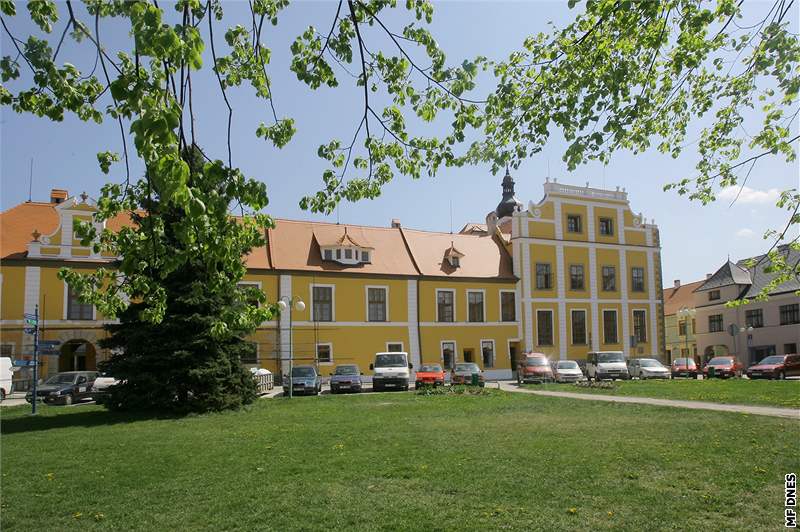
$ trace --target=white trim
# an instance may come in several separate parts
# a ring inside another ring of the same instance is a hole
[[[334,364],[334,360],[333,342],[320,342],[315,344],[315,359],[319,365],[330,366]],[[318,348],[321,346],[328,346],[330,354],[330,360],[325,362],[319,360]]]
[[[523,271],[521,277],[523,285],[525,305],[524,318],[524,334],[522,335],[525,340],[523,349],[526,351],[531,351],[533,347],[533,339],[532,306],[530,301],[527,300],[532,296],[531,283],[531,279],[532,273],[530,259],[530,244],[524,242],[520,244],[522,248]]]
[[[656,303],[661,303],[663,306],[663,302],[656,300],[655,273],[655,252],[646,253],[647,261],[647,284],[648,296],[650,300],[651,343],[650,341],[652,356],[658,356],[658,351],[660,348],[660,343],[658,340],[658,329]]]
[[[599,300],[598,295],[596,248],[590,246],[589,251],[589,265],[590,275],[589,279],[590,289],[590,299],[586,302],[590,302],[591,318],[590,344],[593,351],[597,351],[600,349],[599,314],[598,304]]]
[[[588,335],[587,320],[588,314],[586,309],[570,309],[570,326],[569,345],[578,346],[588,346]],[[584,317],[584,325],[583,329],[586,342],[582,343],[574,343],[574,333],[575,327],[574,316],[573,318],[574,313],[583,313]]]
[[[421,362],[420,356],[419,341],[418,302],[417,279],[409,279],[407,282],[407,309],[408,329],[409,351],[414,367],[418,367]]]
[[[556,274],[557,278],[558,314],[559,319],[558,338],[559,355],[561,360],[567,359],[567,342],[566,338],[567,334],[565,294],[565,272],[564,247],[561,243],[556,245]]]
[[[335,290],[336,286],[333,284],[325,284],[313,283],[309,285],[309,306],[310,312],[309,316],[312,322],[319,323],[331,323],[336,321],[335,314],[335,303],[336,299],[335,294]],[[314,319],[314,298],[313,293],[315,287],[326,288],[326,287],[331,288],[331,321],[318,321]]]
[[[560,241],[563,240],[563,223],[562,216],[561,203],[560,199],[551,198],[554,208],[555,234],[555,239]]]
[[[595,299],[587,298],[566,298],[565,303],[585,303],[616,304],[622,303],[622,298],[599,298]],[[541,298],[533,297],[524,299],[524,301],[536,303],[559,303],[559,298]],[[654,303],[661,303],[661,300],[653,299],[630,299],[629,303],[643,304]]]
[[[555,341],[554,318],[554,313],[553,309],[535,309],[536,319],[536,340],[535,345],[538,347],[555,347]],[[551,336],[552,344],[540,344],[540,335],[538,327],[538,313],[544,313],[550,313],[551,317]]]
[[[410,322],[372,322],[352,321],[348,322],[304,321],[294,320],[293,323],[294,327],[301,326],[315,326],[320,329],[334,327],[408,327]]]
[[[435,314],[435,321],[438,323],[455,323],[457,318],[457,295],[455,289],[445,288],[435,288],[435,300],[434,304]],[[439,322],[438,301],[438,296],[440,292],[451,292],[453,296],[452,300],[453,318],[453,322]]]
[[[287,312],[281,312],[279,319],[279,337],[280,355],[281,373],[284,375],[289,373],[289,359],[293,353],[291,344],[292,336],[289,327],[291,309],[287,308]],[[293,297],[292,290],[292,275],[281,274],[279,278],[279,298],[287,297],[291,303]]]
[[[390,319],[389,311],[390,307],[389,302],[389,285],[365,285],[365,321],[370,322],[374,322],[381,323],[388,322]],[[385,305],[384,314],[386,319],[382,321],[369,319],[369,289],[383,289],[385,292]]]
[[[498,306],[499,312],[498,318],[500,322],[511,324],[519,322],[519,315],[517,311],[518,301],[518,297],[516,289],[499,289],[498,296],[499,308]],[[514,294],[514,307],[515,319],[512,321],[503,321],[503,304],[502,299],[503,293],[509,293]]]
[[[458,360],[458,351],[457,342],[454,340],[440,340],[440,362],[445,370],[451,369],[445,366],[444,359],[443,346],[445,343],[449,343],[453,344],[453,365],[454,367]]]
[[[386,348],[386,352],[391,352],[389,346],[392,344],[399,344],[401,347],[400,352],[407,352],[405,351],[404,342],[402,341],[387,341],[385,344]]]
[[[623,245],[626,243],[625,238],[624,208],[620,205],[617,209],[618,226],[620,229],[618,232],[618,240],[619,244]]]
[[[658,246],[651,246],[631,244],[605,243],[574,240],[564,241],[566,240],[540,238],[534,237],[517,237],[516,239],[524,243],[548,245],[552,246],[561,243],[570,247],[583,247],[591,249],[618,249],[623,244],[628,250],[635,251],[642,251],[653,252],[660,249]]]
[[[603,322],[602,325],[603,336],[602,340],[603,345],[612,345],[619,344],[619,317],[617,309],[602,308],[604,309],[600,309]],[[604,317],[606,312],[613,312],[615,315],[615,325],[617,340],[617,342],[613,343],[606,342],[605,333],[605,321]]]
[[[658,340],[658,325],[656,307],[656,303],[650,303],[650,309],[651,339],[649,343],[651,347],[651,354],[654,356],[658,356],[659,353],[660,343]]]
[[[486,304],[486,298],[485,289],[467,289],[466,292],[466,321],[473,323],[486,323],[487,319]],[[474,322],[470,321],[469,316],[469,297],[470,293],[481,293],[482,297],[482,307],[483,320]]]
[[[483,342],[491,342],[492,346],[492,365],[490,369],[496,369],[497,356],[496,345],[496,340],[489,338],[484,339],[482,338],[479,342],[481,351],[480,355],[481,357],[481,365],[485,371],[487,369],[484,363],[483,356]]]
[[[420,322],[419,325],[423,327],[478,327],[482,326],[505,327],[513,327],[517,324],[513,322]]]
[[[595,235],[595,226],[594,205],[592,204],[587,207],[587,237],[588,241],[593,242],[596,240]]]
[[[619,260],[621,273],[620,280],[622,319],[623,353],[626,356],[630,356],[630,325],[629,321],[628,290],[628,282],[627,251],[622,247],[619,252]]]
[[[40,267],[26,266],[25,269],[24,306],[24,313],[34,314],[40,299],[41,273]]]
[[[66,326],[73,326],[78,327],[82,325],[92,325],[89,327],[82,327],[85,329],[100,329],[103,325],[120,323],[118,319],[112,320],[39,320],[40,325],[49,326],[57,326],[61,325]],[[11,326],[16,325],[25,325],[25,320],[0,320],[0,325],[7,325]]]
[[[260,290],[262,286],[262,282],[260,281],[243,280],[238,282],[237,281],[237,286],[245,285],[246,286],[257,286]]]

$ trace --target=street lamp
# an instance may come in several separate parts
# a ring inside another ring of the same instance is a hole
[[[740,327],[739,332],[742,333],[747,333],[747,339],[746,337],[747,345],[747,360],[750,361],[750,355],[749,351],[750,345],[751,334],[754,329],[754,326],[749,326],[745,327]],[[744,358],[739,359],[744,361]],[[742,352],[742,357],[744,354]],[[742,345],[741,347],[745,348]]]
[[[686,353],[686,361],[687,377],[691,376],[690,375],[688,362],[689,352],[690,354],[688,341],[689,327],[689,319],[694,317],[696,312],[695,309],[689,308],[685,306],[678,310],[677,314],[678,318],[682,318],[684,321],[684,333]]]
[[[293,337],[292,314],[293,308],[301,312],[305,310],[305,304],[299,296],[291,297],[287,296],[283,296],[279,299],[278,306],[282,312],[289,310],[289,345],[290,349],[289,358],[289,398],[292,398],[293,390],[292,378],[293,362]]]

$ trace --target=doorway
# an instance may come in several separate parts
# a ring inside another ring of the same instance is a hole
[[[474,349],[470,348],[464,348],[463,351],[463,361],[466,362],[470,363],[474,363]]]
[[[86,340],[70,340],[62,346],[59,358],[59,371],[87,371],[96,370],[96,354],[94,346]]]
[[[442,363],[443,367],[446,371],[454,369],[455,359],[455,342],[450,342],[446,341],[441,343],[442,357]]]
[[[512,374],[512,379],[515,379],[516,377],[518,359],[519,345],[517,342],[509,342],[508,349],[509,347],[509,352],[510,366]]]

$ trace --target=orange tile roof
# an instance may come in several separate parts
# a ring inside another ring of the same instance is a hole
[[[32,234],[34,230],[38,230],[40,234],[47,235],[53,233],[59,226],[59,218],[54,208],[55,204],[36,202],[25,202],[0,213],[0,259],[23,258],[27,255],[27,244],[33,240]]]
[[[403,233],[422,275],[429,276],[442,276],[454,278],[499,278],[509,280],[515,279],[510,254],[490,235],[452,234],[403,229]],[[453,268],[445,258],[445,253],[452,245],[463,255],[458,268]]]
[[[694,299],[693,294],[695,290],[705,282],[704,280],[682,285],[677,288],[669,288],[663,289],[664,311],[664,315],[669,315],[676,314],[681,307],[694,308]]]

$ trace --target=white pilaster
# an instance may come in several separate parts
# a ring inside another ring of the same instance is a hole
[[[557,286],[558,308],[558,317],[559,323],[558,332],[560,359],[567,359],[567,334],[565,292],[565,280],[564,251],[563,244],[560,243],[556,245],[556,272]]]
[[[647,268],[648,290],[648,297],[651,301],[650,305],[650,327],[651,325],[650,342],[653,356],[658,356],[659,343],[658,340],[658,322],[656,312],[656,304],[652,301],[656,299],[655,284],[655,273],[654,266],[655,262],[654,258],[655,252],[650,250],[647,254]]]
[[[523,253],[523,288],[525,295],[525,317],[524,332],[525,348],[527,352],[533,350],[533,334],[532,311],[532,304],[529,299],[532,295],[531,290],[531,267],[530,244],[526,242],[522,247]]]
[[[517,338],[523,338],[523,327],[522,325],[523,315],[521,310],[523,298],[528,296],[523,296],[523,287],[522,282],[523,276],[520,264],[522,260],[521,255],[521,246],[520,241],[517,239],[513,241],[513,254],[512,261],[514,274],[518,279],[515,285],[515,315],[517,326]]]
[[[620,277],[621,300],[623,347],[624,356],[630,356],[630,341],[629,339],[630,333],[628,295],[628,287],[627,282],[628,278],[626,256],[626,250],[622,247],[619,251]]]
[[[595,351],[599,350],[599,313],[597,300],[598,300],[597,272],[596,255],[596,251],[594,247],[589,247],[589,276],[591,307],[591,320],[592,350]]]
[[[414,368],[419,368],[421,362],[420,358],[419,343],[418,303],[417,279],[409,279],[407,283],[408,328],[409,349],[408,351]]]
[[[25,269],[24,305],[24,313],[29,314],[34,314],[37,306],[40,300],[40,286],[41,274],[40,267],[28,266]],[[33,346],[34,335],[24,334],[22,340],[23,346]],[[33,352],[26,349],[24,352]]]
[[[563,240],[563,228],[562,219],[561,202],[557,199],[553,199],[554,212],[555,232],[555,236],[556,240]]]
[[[72,214],[68,212],[61,212],[60,220],[62,233],[61,234],[60,257],[65,258],[70,258],[71,254],[73,237]]]
[[[624,210],[621,206],[617,208],[617,221],[619,244],[625,244],[625,227]]]
[[[288,374],[289,368],[289,359],[292,352],[291,347],[290,316],[291,309],[289,308],[281,313],[279,322],[280,336],[280,348],[281,368],[282,374]],[[279,282],[279,298],[287,297],[291,307],[292,289],[292,276],[281,274]],[[310,302],[306,304],[310,306]]]
[[[587,220],[588,242],[595,242],[595,226],[594,205],[590,204],[587,208]]]

